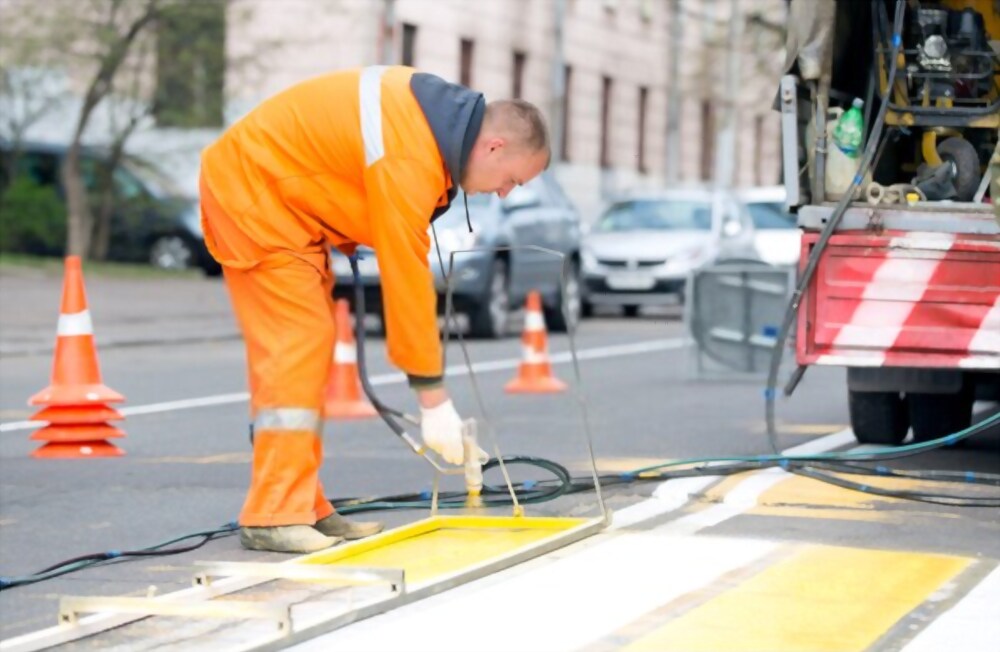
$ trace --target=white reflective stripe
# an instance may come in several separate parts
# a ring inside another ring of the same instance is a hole
[[[382,130],[381,88],[381,78],[387,68],[386,66],[373,66],[364,68],[361,74],[359,87],[360,99],[360,114],[361,128],[365,151],[366,166],[372,165],[384,156],[384,144]]]
[[[549,362],[548,352],[544,350],[540,351],[536,351],[533,347],[524,346],[523,349],[523,361],[528,364],[540,364]]]
[[[89,335],[93,334],[93,329],[91,317],[88,309],[77,313],[63,314],[59,315],[57,332],[58,336],[66,336]]]
[[[262,410],[258,413],[254,423],[254,431],[292,430],[296,431],[307,430],[319,432],[320,414],[318,410],[303,408],[273,408]]]
[[[337,342],[335,347],[334,356],[334,361],[337,363],[357,363],[357,353],[356,346],[349,344]]]
[[[541,312],[535,311],[529,311],[525,313],[524,330],[527,331],[541,331],[545,330],[545,324],[544,317]]]
[[[968,349],[971,354],[983,353],[1000,355],[1000,296],[998,296],[994,304],[984,317],[976,334],[969,343]]]

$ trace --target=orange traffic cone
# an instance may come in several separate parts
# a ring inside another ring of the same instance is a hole
[[[504,387],[507,393],[553,393],[566,391],[567,385],[553,376],[548,355],[547,334],[540,294],[536,291],[531,291],[527,298],[524,328],[522,338],[523,358],[518,370],[518,375]]]
[[[35,451],[31,455],[37,458],[107,457],[124,455],[124,451],[104,440],[123,437],[125,433],[105,422],[124,419],[119,412],[104,403],[122,402],[125,397],[102,384],[91,319],[87,304],[80,258],[76,256],[66,257],[62,299],[50,386],[29,398],[29,404],[46,406],[31,419],[50,423],[34,433],[30,439],[48,442]]]
[[[351,322],[348,301],[337,299],[335,311],[336,340],[333,364],[325,392],[324,409],[325,417],[331,419],[358,419],[374,417],[378,414],[370,402],[363,398],[357,364],[357,350]]]

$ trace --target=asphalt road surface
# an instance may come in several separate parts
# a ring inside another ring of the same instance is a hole
[[[342,630],[307,649],[494,649],[591,649],[921,649],[947,614],[990,601],[993,629],[1000,620],[997,567],[1000,562],[1000,511],[993,509],[941,506],[852,491],[773,469],[724,478],[637,482],[607,488],[603,496],[618,518],[610,543],[591,542],[574,555],[591,556],[575,589],[537,560],[504,576],[527,591],[565,597],[566,626],[551,612],[543,634],[520,640],[513,633],[471,640],[446,626],[462,596],[474,595],[497,622],[529,614],[495,596],[496,584],[470,585]],[[105,383],[126,396],[121,459],[33,460],[26,399],[47,384],[51,357],[44,352],[6,357],[0,367],[0,575],[23,576],[79,554],[138,548],[227,523],[237,516],[248,480],[250,458],[242,344],[236,337],[102,347],[100,357]],[[630,319],[607,314],[584,322],[577,338],[582,383],[575,378],[566,336],[549,336],[555,374],[574,388],[565,394],[518,396],[503,393],[521,357],[519,339],[468,343],[476,374],[470,378],[458,344],[449,346],[450,387],[460,412],[489,425],[501,453],[554,459],[577,475],[587,475],[589,460],[582,408],[588,416],[598,468],[603,473],[622,473],[674,459],[769,454],[761,380],[697,375],[678,308]],[[0,640],[55,625],[59,595],[143,595],[151,584],[164,593],[189,586],[194,560],[284,560],[287,556],[242,551],[233,536],[186,554],[106,564],[52,580],[0,592]],[[430,470],[377,420],[326,423],[323,480],[330,497],[381,496],[429,490]],[[780,449],[846,450],[854,445],[848,432],[844,371],[812,368],[792,398],[778,400]],[[886,463],[894,468],[997,473],[1000,469],[1000,432],[995,429],[956,446]],[[369,367],[381,398],[391,405],[414,411],[415,403],[401,376],[386,362],[382,338],[370,336]],[[529,515],[597,515],[596,495],[588,492],[528,507]],[[880,482],[888,488],[996,496],[995,488],[894,478]],[[657,593],[696,566],[695,552],[724,567],[680,591]],[[396,527],[426,517],[426,509],[381,511],[374,516]],[[778,639],[772,617],[812,624]],[[978,650],[984,632],[966,627],[967,642],[947,649]],[[648,507],[671,490],[682,497],[675,510]],[[544,471],[517,466],[514,480],[544,479]],[[489,627],[467,615],[466,627]],[[576,564],[568,552],[557,563]]]

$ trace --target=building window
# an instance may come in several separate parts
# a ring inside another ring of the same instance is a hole
[[[513,56],[512,85],[512,98],[517,99],[522,98],[523,92],[523,80],[526,61],[526,55],[524,52],[514,51]]]
[[[605,75],[602,79],[602,87],[600,141],[600,164],[602,168],[607,168],[611,167],[610,141],[611,119],[611,106],[613,87],[613,80]]]
[[[564,65],[564,77],[562,105],[561,148],[560,157],[562,161],[570,162],[570,140],[572,132],[571,127],[571,112],[572,68],[570,65]]]
[[[701,154],[701,179],[707,181],[711,180],[713,176],[715,141],[715,126],[714,113],[711,101],[707,100],[702,100],[701,107],[702,145]]]
[[[417,33],[417,28],[414,24],[402,23],[402,40],[401,65],[415,67],[415,52]]]
[[[156,88],[154,113],[157,125],[163,127],[219,127],[223,125],[225,71],[226,3],[222,0],[196,1],[189,0],[163,6],[156,28]]]
[[[468,87],[472,87],[472,72],[473,64],[474,42],[470,39],[461,39],[460,46],[460,84]]]
[[[648,171],[645,153],[645,138],[647,118],[648,87],[639,87],[638,110],[637,158],[637,168],[640,173],[645,173]]]

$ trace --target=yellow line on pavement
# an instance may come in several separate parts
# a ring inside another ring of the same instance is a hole
[[[759,497],[757,506],[747,513],[754,515],[857,520],[864,521],[893,522],[912,517],[915,504],[910,501],[866,493],[799,476],[792,476],[771,487]],[[883,489],[917,491],[924,489],[930,491],[941,490],[942,484],[909,479],[846,474],[841,477]],[[886,505],[893,503],[907,505],[906,511],[885,509]],[[958,515],[941,512],[933,514],[940,518],[959,518]]]
[[[809,548],[765,570],[729,591],[714,598],[624,648],[628,652],[683,650],[689,652],[726,650],[748,652],[848,652],[865,650],[899,620],[927,599],[933,592],[968,566],[970,559],[930,554],[841,548],[821,546]]]

